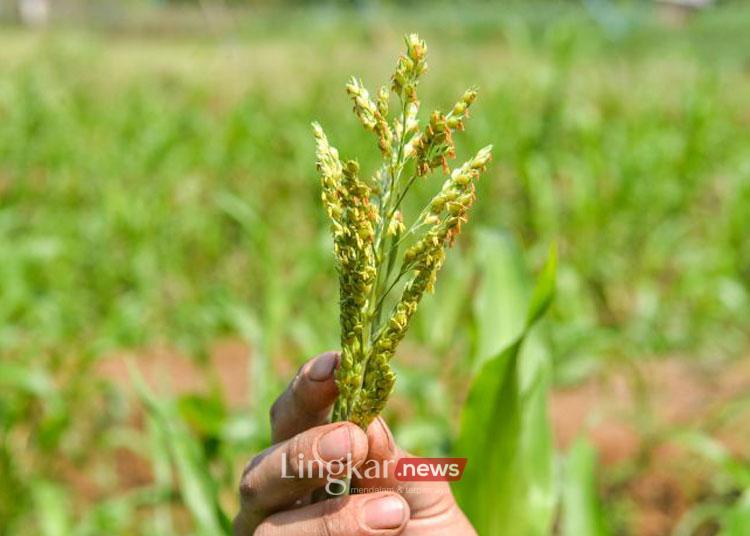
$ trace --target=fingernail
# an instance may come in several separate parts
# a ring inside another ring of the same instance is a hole
[[[365,522],[369,528],[377,530],[390,529],[398,528],[403,524],[405,516],[405,509],[403,501],[396,497],[392,496],[388,496],[371,500],[365,504],[364,512]]]
[[[325,461],[332,461],[345,459],[351,452],[351,439],[349,430],[347,426],[340,426],[327,433],[318,440],[318,455]]]
[[[329,352],[318,357],[314,360],[307,373],[309,379],[316,381],[324,381],[331,378],[337,362],[337,353]]]

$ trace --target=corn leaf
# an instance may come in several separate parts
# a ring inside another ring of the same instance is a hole
[[[597,461],[595,448],[585,439],[578,439],[570,449],[565,461],[565,474],[563,488],[563,536],[604,536],[609,534],[605,522],[597,494],[595,473]]]
[[[522,262],[523,254],[517,244],[509,237],[485,228],[478,230],[474,236],[476,251],[476,263],[479,273],[479,279],[474,300],[474,305],[476,332],[474,358],[474,365],[478,368],[485,362],[513,343],[523,330],[525,320],[523,312],[529,299],[529,279]]]
[[[547,264],[541,273],[525,316],[521,318],[522,329],[506,348],[484,362],[472,383],[463,409],[461,429],[455,448],[455,455],[469,458],[463,478],[454,487],[457,500],[481,535],[520,534],[549,534],[554,504],[551,437],[546,412],[546,399],[549,381],[549,372],[544,354],[538,351],[528,354],[529,367],[521,371],[520,359],[531,329],[542,316],[552,302],[555,286],[556,251],[552,248]],[[490,314],[488,297],[484,296],[483,313]],[[505,338],[508,334],[495,326],[494,332]],[[485,329],[493,330],[492,323],[485,320]],[[492,343],[486,333],[484,348]],[[496,307],[508,306],[499,299]],[[498,289],[500,298],[506,295]]]
[[[750,492],[745,491],[735,504],[722,516],[721,523],[722,527],[721,536],[741,536],[746,535],[750,524]]]

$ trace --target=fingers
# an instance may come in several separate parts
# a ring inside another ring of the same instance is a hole
[[[338,393],[333,374],[338,362],[339,352],[326,352],[309,361],[302,366],[287,388],[272,406],[270,414],[272,433],[272,439],[274,443],[288,439],[303,431],[327,422],[331,407],[335,400]]]
[[[255,457],[244,471],[240,485],[241,510],[235,525],[241,528],[250,528],[268,514],[293,505],[300,498],[326,484],[330,477],[337,479],[346,473],[346,464],[341,462],[351,460],[352,466],[358,466],[367,458],[367,436],[357,426],[350,423],[335,423],[312,429],[274,446]]]
[[[403,498],[394,493],[374,493],[363,495],[351,496],[320,502],[298,509],[279,513],[269,517],[255,530],[255,536],[282,536],[293,535],[330,536],[388,536],[402,534],[409,518],[409,507]]]

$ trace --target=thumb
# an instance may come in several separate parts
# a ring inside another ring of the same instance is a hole
[[[405,497],[411,508],[412,515],[428,513],[447,501],[454,502],[448,482],[407,481],[399,480],[396,474],[396,469],[399,459],[412,457],[396,445],[391,431],[383,419],[379,416],[370,425],[367,430],[368,446],[368,456],[361,468],[373,467],[377,464],[380,470],[369,473],[376,474],[380,478],[366,478],[367,472],[363,473],[363,479],[354,479],[352,485],[359,488],[368,489],[376,488],[389,489],[400,493]]]
[[[383,469],[380,473],[381,478],[368,478],[354,479],[353,486],[365,489],[375,488],[396,491],[404,497],[409,505],[412,518],[408,529],[416,534],[440,534],[465,535],[476,534],[463,513],[458,506],[452,494],[449,483],[445,481],[402,481],[397,478],[396,469],[399,459],[412,457],[397,446],[389,428],[382,418],[378,417],[368,428],[367,433],[369,447],[367,459],[361,468],[371,467],[376,464]]]
[[[335,536],[395,536],[402,533],[409,519],[409,509],[403,498],[393,493],[375,493],[365,495],[345,497],[323,501],[304,507],[275,514],[265,519],[256,529],[254,536],[318,535]]]

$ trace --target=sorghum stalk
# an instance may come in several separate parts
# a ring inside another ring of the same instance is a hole
[[[448,163],[455,155],[453,132],[464,129],[464,120],[477,95],[476,89],[468,89],[447,114],[435,110],[423,129],[419,129],[417,89],[421,75],[426,71],[426,44],[416,34],[406,36],[406,53],[399,58],[389,89],[381,86],[374,102],[360,79],[352,78],[345,88],[353,102],[353,111],[365,129],[374,133],[383,162],[369,182],[361,179],[357,161],[342,162],[318,124],[313,125],[317,148],[317,167],[321,177],[322,199],[331,222],[340,291],[341,359],[335,377],[340,392],[332,416],[334,421],[350,420],[365,429],[383,408],[394,386],[395,378],[390,362],[424,293],[432,290],[445,257],[445,250],[453,244],[475,199],[475,182],[491,158],[491,146],[484,147],[471,159],[451,171]],[[407,230],[400,205],[414,182],[429,175],[438,167],[448,175],[441,189]],[[389,92],[398,96],[400,114],[389,124]],[[401,296],[383,320],[387,298],[400,287]],[[401,248],[409,244],[402,255]]]

